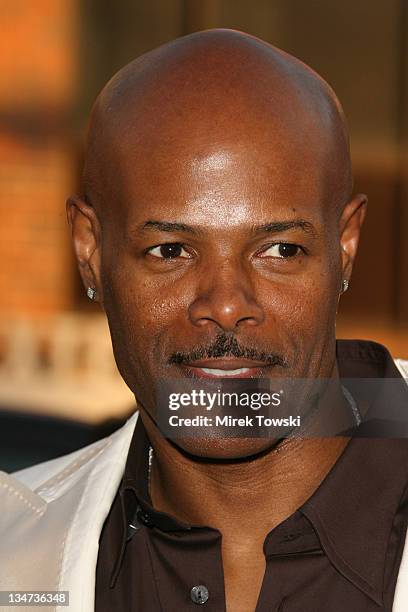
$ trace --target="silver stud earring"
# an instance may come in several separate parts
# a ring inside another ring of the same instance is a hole
[[[343,279],[342,282],[342,293],[343,293],[348,290],[349,284],[349,280],[347,279]]]
[[[92,287],[88,287],[87,290],[87,295],[90,300],[94,300],[96,296],[96,290]]]

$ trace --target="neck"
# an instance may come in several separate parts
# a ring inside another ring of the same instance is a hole
[[[348,438],[331,438],[289,439],[280,443],[277,448],[259,457],[242,462],[222,464],[198,462],[186,457],[173,447],[164,449],[156,446],[151,474],[150,489],[153,506],[159,510],[171,514],[183,522],[196,525],[205,525],[218,529],[225,535],[230,531],[235,533],[238,525],[241,532],[252,538],[255,530],[264,536],[303,504],[321,483],[345,448]]]
[[[350,439],[342,437],[322,438],[286,438],[270,450],[245,460],[223,462],[198,460],[184,453],[164,438],[150,417],[141,410],[141,416],[154,450],[150,481],[150,492],[153,505],[156,509],[170,514],[184,522],[196,525],[205,525],[220,530],[226,540],[234,538],[234,534],[240,533],[240,545],[246,539],[249,546],[261,545],[267,533],[301,506],[313,493],[331,469],[345,448]],[[324,417],[330,419],[329,408]]]

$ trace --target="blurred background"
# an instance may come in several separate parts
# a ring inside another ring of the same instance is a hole
[[[227,27],[246,31],[288,51],[312,66],[331,84],[341,100],[349,121],[356,189],[369,195],[369,207],[358,258],[349,291],[342,297],[337,329],[339,337],[374,339],[386,345],[395,357],[408,357],[408,1],[402,0],[165,0],[0,0],[0,468],[12,469],[74,449],[114,429],[134,407],[134,399],[116,371],[106,323],[97,305],[87,300],[75,266],[65,214],[65,197],[79,189],[85,129],[91,105],[102,86],[119,68],[137,56],[175,37],[211,27]]]

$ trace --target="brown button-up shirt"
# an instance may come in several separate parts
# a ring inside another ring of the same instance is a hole
[[[397,577],[403,549],[408,519],[408,439],[379,439],[354,437],[317,490],[299,509],[270,532],[264,542],[266,569],[255,612],[391,612]],[[101,534],[96,576],[96,612],[194,612],[200,604],[203,610],[222,612],[226,610],[220,532],[208,526],[190,526],[154,509],[148,494],[148,461],[149,441],[140,418],[132,440],[123,479]],[[401,377],[388,351],[380,345],[365,341],[337,341],[337,361],[341,377],[373,377],[394,378]],[[408,404],[408,394],[399,401]]]

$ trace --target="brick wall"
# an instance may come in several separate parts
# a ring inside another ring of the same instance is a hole
[[[0,307],[0,313],[43,314],[72,307],[74,269],[65,214],[65,199],[73,188],[74,172],[69,121],[77,91],[77,32],[78,8],[75,0],[38,0],[31,2],[24,0],[0,0],[2,19],[0,42]]]

